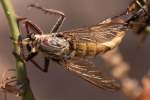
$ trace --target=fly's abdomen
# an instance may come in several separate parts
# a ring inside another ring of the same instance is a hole
[[[124,31],[120,31],[116,36],[117,37],[115,37],[109,41],[101,42],[88,42],[90,41],[83,42],[79,42],[75,43],[75,48],[77,57],[78,56],[94,56],[98,54],[102,54],[118,46],[122,40],[125,34],[125,33]]]
[[[109,47],[108,47],[99,43],[87,42],[85,43],[77,43],[76,46],[76,55],[79,56],[97,56],[95,55],[103,53],[109,50],[111,48]]]
[[[91,56],[95,55],[97,50],[96,49],[97,45],[96,47],[96,43],[84,42],[82,43],[77,43],[76,46],[76,55],[79,56]]]
[[[87,54],[87,47],[86,43],[76,43],[75,47],[76,55],[79,56],[86,56]]]

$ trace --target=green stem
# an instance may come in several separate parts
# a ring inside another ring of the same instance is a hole
[[[21,51],[20,52],[20,47],[21,46],[17,45],[17,42],[19,38],[20,33],[18,27],[16,20],[16,15],[10,0],[0,0],[1,3],[3,8],[9,24],[11,32],[11,37],[13,41],[12,40],[13,44],[14,49],[13,47],[13,49],[17,55],[20,55]],[[16,57],[16,65],[17,75],[18,83],[20,83],[24,84],[25,87],[23,88],[24,90],[24,92],[22,96],[23,100],[35,100],[35,99],[32,92],[30,88],[30,85],[27,79],[28,79],[27,76],[26,68],[24,62],[20,59]]]

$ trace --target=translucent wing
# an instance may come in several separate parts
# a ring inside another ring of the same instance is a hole
[[[124,34],[127,29],[126,25],[124,24],[126,23],[120,23],[116,22],[116,23],[111,21],[109,22],[102,21],[102,22],[96,25],[94,25],[90,27],[78,28],[78,29],[62,32],[63,36],[67,38],[72,38],[70,39],[78,42],[86,42],[88,41],[93,42],[97,42],[102,43],[110,41],[117,37],[121,37],[125,35]]]
[[[77,60],[72,60],[72,61],[67,63],[65,67],[68,70],[74,73],[87,81],[100,88],[110,90],[117,90],[121,87],[120,86],[116,81],[116,80],[109,78],[103,75],[100,70],[93,65],[93,64],[88,61],[86,61],[82,59],[77,59],[79,60],[75,59]]]

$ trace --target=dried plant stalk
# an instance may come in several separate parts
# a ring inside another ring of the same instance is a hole
[[[144,76],[142,81],[143,87],[143,89],[138,96],[135,97],[134,100],[150,100],[150,73],[148,73],[148,74]]]
[[[114,48],[114,50],[103,55],[102,57],[108,64],[112,66],[112,74],[116,79],[120,80],[121,84],[121,88],[124,94],[129,97],[133,99],[134,98],[138,96],[141,92],[141,88],[138,83],[138,81],[129,77],[128,74],[130,69],[130,65],[125,61],[124,61],[122,56],[117,47],[115,50]]]

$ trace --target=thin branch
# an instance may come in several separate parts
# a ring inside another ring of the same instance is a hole
[[[19,38],[20,33],[17,25],[16,19],[16,15],[10,0],[0,0],[1,3],[3,8],[9,24],[11,32],[11,36],[13,45],[13,49],[16,54],[19,55],[20,55],[21,51],[20,52],[20,47],[17,43]],[[16,65],[17,75],[18,83],[24,84],[23,91],[24,89],[24,92],[22,96],[23,100],[35,100],[35,99],[32,92],[30,88],[29,81],[28,81],[26,69],[25,64],[20,58],[16,57]]]

